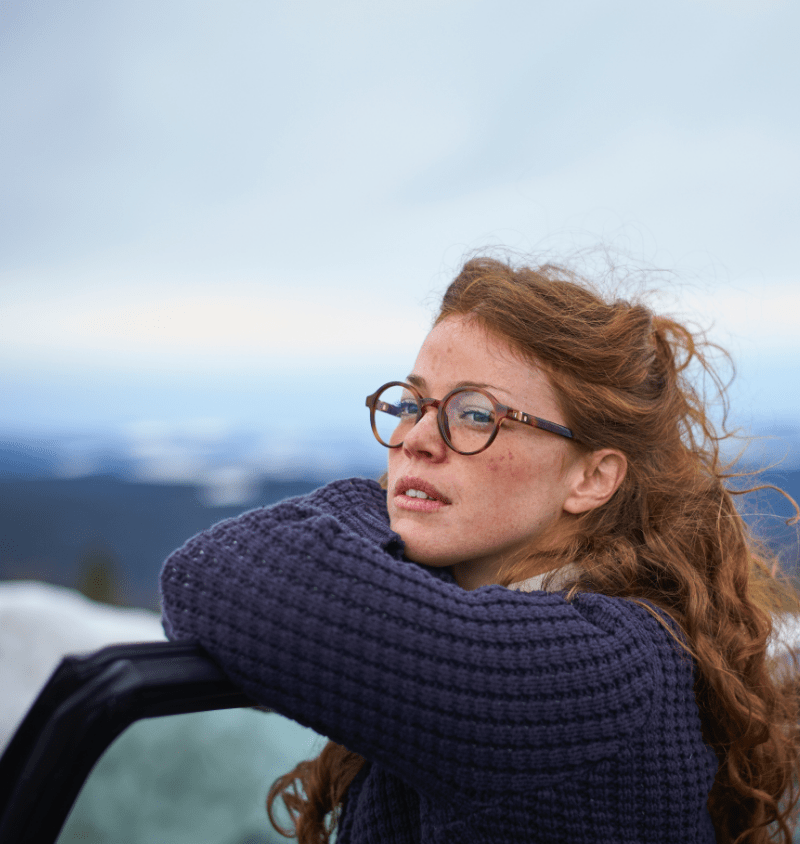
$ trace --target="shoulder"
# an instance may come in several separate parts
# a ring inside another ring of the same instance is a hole
[[[311,502],[318,503],[322,506],[377,506],[386,507],[386,492],[375,480],[359,477],[352,477],[344,479],[338,479],[302,497]]]
[[[593,592],[579,592],[571,601],[580,615],[589,620],[599,630],[616,631],[616,641],[623,641],[627,637],[631,642],[635,641],[638,648],[650,654],[652,663],[658,674],[665,660],[670,663],[677,662],[686,665],[692,673],[694,662],[686,645],[686,638],[679,626],[667,612],[648,601],[631,598],[613,597]]]
[[[335,481],[304,495],[288,498],[269,506],[255,508],[236,517],[218,523],[205,533],[208,537],[221,539],[235,535],[238,540],[300,532],[317,534],[326,538],[342,533],[354,534],[370,543],[386,548],[392,544],[402,547],[399,537],[390,529],[386,503],[386,493],[376,481],[363,478],[349,478]]]
[[[272,505],[257,507],[221,524],[243,520],[253,521],[268,520],[277,515],[287,517],[296,516],[301,518],[316,514],[340,515],[357,510],[383,511],[386,507],[386,493],[375,480],[355,477],[336,480],[309,493],[284,499]]]

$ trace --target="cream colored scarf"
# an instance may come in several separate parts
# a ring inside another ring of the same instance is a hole
[[[527,592],[545,590],[544,582],[550,575],[554,575],[546,588],[546,591],[557,591],[563,588],[564,584],[577,573],[578,567],[573,564],[568,564],[558,569],[552,570],[532,577],[525,580],[510,584],[508,588],[513,590]]]

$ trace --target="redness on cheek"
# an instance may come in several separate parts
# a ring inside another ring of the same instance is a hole
[[[506,459],[505,455],[496,454],[498,455],[493,455],[488,459],[487,464],[488,469],[495,472],[503,468],[503,463]],[[511,457],[510,452],[508,457]]]
[[[507,456],[508,458],[507,469],[510,476],[513,480],[530,479],[530,466],[526,466],[526,461],[522,460],[522,465],[519,465],[518,460],[515,465],[515,456],[510,450]]]
[[[512,476],[514,475],[514,455],[512,451],[508,451],[507,455],[501,454],[493,455],[487,464],[490,471],[506,470],[511,472]]]

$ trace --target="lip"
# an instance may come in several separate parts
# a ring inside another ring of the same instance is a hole
[[[426,512],[434,511],[451,504],[450,500],[430,483],[420,478],[407,476],[398,480],[395,485],[394,496],[395,505],[402,509]],[[417,489],[431,497],[427,499],[413,498],[404,494],[410,489]]]

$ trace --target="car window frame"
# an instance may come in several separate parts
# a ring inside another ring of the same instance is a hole
[[[65,657],[48,680],[16,731],[0,760],[0,844],[54,844],[84,783],[100,756],[127,727],[141,719],[177,714],[256,706],[254,702],[230,681],[197,642],[156,642],[113,645],[88,654]]]

